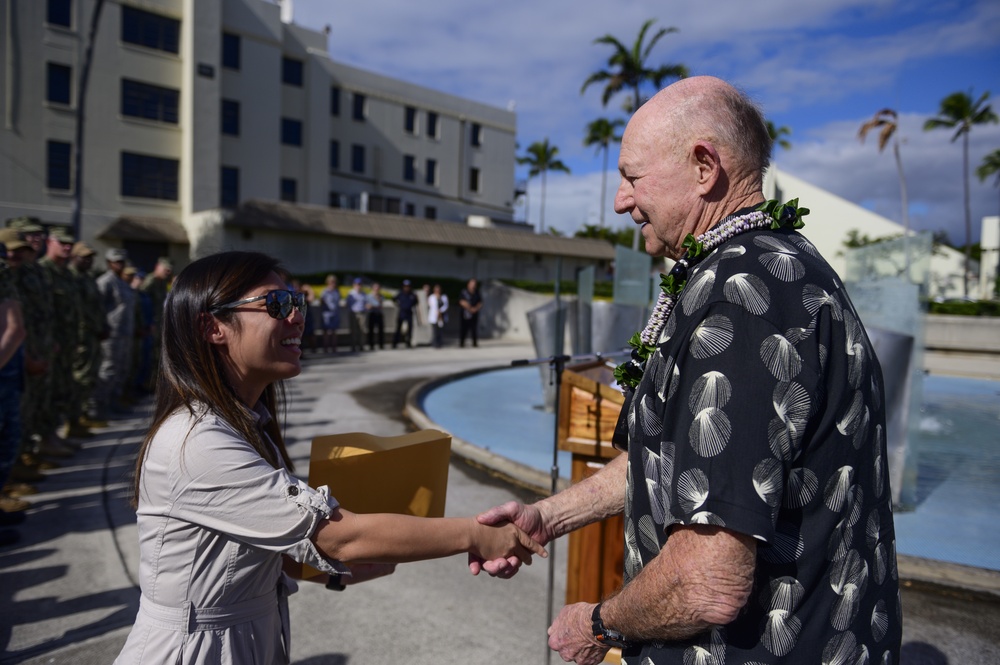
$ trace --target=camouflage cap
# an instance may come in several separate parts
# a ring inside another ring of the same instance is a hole
[[[17,249],[28,248],[32,247],[27,242],[20,238],[19,232],[15,229],[11,228],[0,229],[0,243],[4,244],[8,252],[11,252]]]
[[[71,252],[71,256],[82,257],[94,256],[97,252],[83,241],[75,243]]]
[[[136,266],[129,264],[123,268],[122,275],[126,277],[135,275],[138,272]]]
[[[19,217],[7,219],[5,224],[7,228],[12,228],[21,233],[37,233],[44,232],[44,228],[38,218],[23,216]]]
[[[70,230],[63,227],[51,227],[49,231],[49,237],[55,239],[57,242],[65,244],[71,244],[76,242],[76,241]]]

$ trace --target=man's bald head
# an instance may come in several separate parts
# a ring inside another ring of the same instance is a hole
[[[661,148],[670,150],[678,157],[683,157],[694,142],[701,141],[710,142],[723,157],[725,168],[734,180],[752,177],[759,181],[769,164],[772,144],[763,115],[758,107],[743,93],[720,79],[708,75],[683,79],[663,89],[639,109],[633,117],[634,122],[648,133],[647,137]]]

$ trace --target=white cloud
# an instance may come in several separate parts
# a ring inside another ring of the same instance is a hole
[[[652,52],[653,63],[684,63],[695,73],[712,73],[737,83],[761,101],[767,113],[793,128],[793,151],[778,155],[778,163],[827,189],[898,219],[898,186],[891,154],[879,155],[875,144],[860,146],[854,136],[860,123],[881,106],[893,106],[904,112],[903,132],[909,139],[902,149],[914,209],[927,212],[913,215],[914,227],[946,228],[954,241],[962,241],[961,148],[948,143],[946,132],[923,132],[920,126],[945,95],[958,89],[1000,90],[1000,70],[987,64],[997,59],[1000,5],[994,0],[782,0],[687,2],[653,5],[635,0],[564,0],[495,2],[382,0],[357,3],[332,3],[328,0],[295,0],[296,22],[315,28],[331,24],[330,54],[336,60],[499,107],[516,100],[520,147],[548,137],[574,175],[551,174],[548,185],[545,222],[567,231],[598,218],[601,158],[582,143],[585,125],[598,116],[619,117],[620,97],[602,109],[599,85],[580,95],[580,86],[589,74],[604,67],[612,49],[592,42],[601,35],[613,34],[630,46],[644,20],[656,17],[654,28],[677,26],[680,31],[663,37]],[[972,179],[973,218],[997,211],[997,191]],[[973,169],[984,153],[1000,146],[995,128],[977,128],[973,134]],[[618,173],[609,174],[606,218],[610,223],[627,224],[610,210]],[[537,222],[540,194],[536,178],[530,191],[531,222]]]
[[[838,121],[812,131],[788,151],[781,152],[776,159],[778,166],[833,193],[861,204],[894,221],[901,221],[899,181],[891,146],[879,154],[876,135],[869,135],[864,145],[856,138],[858,129],[868,117],[850,121]],[[945,230],[953,243],[964,244],[964,219],[961,139],[954,144],[949,142],[951,135],[947,130],[923,131],[926,115],[902,114],[899,119],[900,153],[907,184],[912,229],[921,230]],[[982,216],[998,214],[998,193],[991,180],[982,184],[973,173],[985,155],[1000,146],[1000,125],[976,126],[970,134],[970,196],[974,242],[978,238]]]

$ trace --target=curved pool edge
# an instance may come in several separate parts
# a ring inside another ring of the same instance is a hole
[[[473,369],[426,380],[415,385],[407,392],[403,410],[403,415],[418,428],[440,430],[450,435],[452,440],[451,449],[453,454],[472,466],[479,468],[504,481],[529,490],[543,496],[551,495],[551,476],[547,473],[507,458],[458,437],[430,418],[422,408],[424,397],[435,388],[474,375],[508,368],[508,364]],[[556,488],[561,491],[570,485],[569,480],[560,478]]]

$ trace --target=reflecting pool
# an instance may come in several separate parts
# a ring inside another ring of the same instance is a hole
[[[919,439],[911,443],[917,470],[916,503],[914,510],[896,512],[897,550],[900,554],[1000,570],[1000,522],[996,508],[1000,503],[1000,382],[928,375],[924,380]],[[542,410],[543,394],[537,366],[494,370],[469,376],[442,385],[426,395],[422,407],[429,418],[458,438],[507,458],[547,472],[552,462],[555,416]],[[560,476],[569,477],[570,453],[558,453]]]

